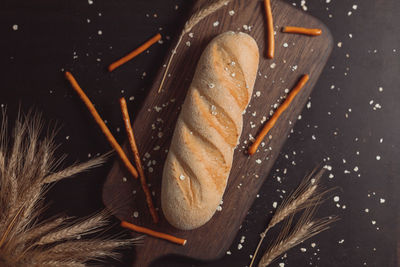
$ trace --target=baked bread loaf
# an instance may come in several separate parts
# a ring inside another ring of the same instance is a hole
[[[238,143],[242,130],[243,120],[242,115],[250,100],[258,69],[259,55],[258,46],[252,37],[244,33],[226,32],[214,38],[205,49],[200,59],[177,122],[163,171],[161,199],[162,210],[169,223],[179,229],[186,230],[197,228],[208,222],[215,212],[222,199],[232,165],[234,150]]]

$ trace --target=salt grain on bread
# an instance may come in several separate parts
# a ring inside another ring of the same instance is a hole
[[[188,230],[200,227],[210,220],[222,199],[226,186],[232,164],[234,150],[239,140],[242,130],[243,121],[242,114],[250,101],[257,72],[259,59],[258,46],[252,37],[244,33],[226,32],[214,38],[205,49],[198,63],[194,77],[187,94],[179,116],[177,122],[163,172],[161,201],[163,213],[170,224],[180,229]]]

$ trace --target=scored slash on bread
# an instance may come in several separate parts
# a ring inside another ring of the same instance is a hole
[[[176,125],[168,155],[164,166],[162,182],[161,202],[163,212],[167,220],[175,227],[186,230],[197,228],[209,221],[215,212],[222,199],[232,165],[234,150],[239,140],[242,131],[243,121],[242,115],[250,100],[257,73],[259,60],[259,51],[255,40],[249,35],[244,33],[226,32],[215,37],[206,48],[201,56]]]

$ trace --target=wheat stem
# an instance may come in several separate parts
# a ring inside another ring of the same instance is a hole
[[[172,60],[177,52],[178,47],[182,40],[184,35],[189,32],[190,32],[192,28],[198,24],[201,20],[220,9],[223,5],[227,5],[231,0],[219,0],[201,9],[193,15],[190,18],[185,24],[183,29],[180,35],[177,43],[174,48],[171,52],[171,55],[166,66],[161,82],[158,89],[158,93],[160,93],[162,89],[164,83],[171,64]]]

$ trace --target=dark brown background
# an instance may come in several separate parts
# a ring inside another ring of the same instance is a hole
[[[336,44],[342,42],[341,48],[336,45],[332,55],[311,97],[311,108],[304,110],[274,167],[230,248],[231,254],[215,262],[208,263],[173,257],[158,261],[154,266],[246,266],[258,240],[258,236],[273,209],[272,203],[296,186],[302,176],[326,158],[333,169],[334,179],[325,178],[326,185],[340,187],[335,195],[340,196],[339,209],[331,198],[321,207],[321,213],[338,213],[342,219],[332,229],[291,250],[284,259],[278,259],[273,266],[283,263],[287,266],[360,266],[397,266],[396,247],[399,234],[397,229],[399,180],[399,118],[400,28],[399,20],[400,4],[397,0],[333,1],[329,4],[324,1],[306,1],[307,12],[319,18],[331,29]],[[19,105],[24,112],[33,107],[42,112],[47,122],[55,121],[63,126],[56,139],[61,143],[58,154],[68,153],[66,164],[108,151],[109,147],[83,106],[64,80],[61,71],[64,67],[78,73],[89,94],[118,140],[123,142],[123,124],[119,115],[118,98],[122,95],[136,98],[128,104],[131,110],[137,110],[168,48],[168,40],[161,45],[156,45],[116,74],[106,75],[105,66],[113,60],[136,46],[159,30],[164,35],[174,36],[192,3],[184,0],[113,1],[97,0],[90,6],[87,1],[1,0],[0,5],[0,46],[1,78],[0,103],[6,105],[11,120],[16,117]],[[107,165],[73,179],[64,181],[54,186],[47,196],[50,204],[47,215],[64,212],[70,215],[83,216],[102,208],[101,186],[111,166],[111,161]],[[125,251],[122,265],[128,265],[132,257],[131,251]],[[241,236],[245,236],[243,248],[238,250]],[[379,103],[383,108],[373,111],[374,103]],[[115,226],[110,231],[118,234],[121,230]],[[17,32],[12,29],[14,23],[19,26]],[[278,175],[283,183],[276,182]],[[299,251],[302,246],[307,252]],[[299,7],[301,1],[294,1]],[[375,160],[378,154],[382,160]],[[118,264],[110,261],[107,265]]]

